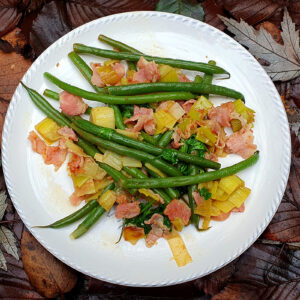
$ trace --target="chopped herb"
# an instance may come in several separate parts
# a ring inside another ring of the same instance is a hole
[[[134,109],[133,105],[129,105],[130,104],[126,105],[122,105],[120,106],[122,113],[123,118],[129,119],[127,118],[129,118],[133,115]]]
[[[188,165],[182,162],[179,162],[177,166],[177,167],[183,175],[187,176],[188,174],[189,176],[189,169]]]
[[[212,195],[207,189],[208,188],[202,187],[199,191],[200,196],[201,196],[205,199],[203,200],[207,200],[210,199]]]
[[[173,164],[177,164],[179,160],[178,161],[178,156],[177,152],[173,149],[164,149],[164,150],[160,156],[162,158],[166,160],[167,161],[171,162]]]
[[[199,141],[195,139],[195,135],[192,135],[189,139],[185,140],[182,140],[186,146],[188,148],[187,153],[191,153],[193,151],[197,150],[197,152],[199,156],[204,158],[205,154],[205,152],[208,152],[208,150],[205,144],[200,141]]]

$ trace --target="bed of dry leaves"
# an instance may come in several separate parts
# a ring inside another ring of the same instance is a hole
[[[13,231],[17,240],[18,251],[23,260],[18,261],[8,254],[4,254],[7,261],[8,272],[0,269],[0,299],[41,299],[45,297],[62,297],[68,299],[132,299],[173,298],[216,299],[300,299],[300,145],[299,136],[300,114],[300,76],[290,81],[282,83],[275,83],[287,111],[292,135],[292,160],[291,171],[286,191],[278,211],[267,229],[254,245],[235,261],[216,272],[198,280],[173,287],[145,289],[124,287],[98,281],[78,273],[65,266],[46,251],[40,245],[26,230],[9,200],[5,216],[0,223]],[[118,12],[134,10],[154,10],[157,0],[89,0],[50,1],[42,0],[0,0],[0,129],[2,130],[3,123],[8,105],[17,84],[37,56],[48,46],[58,38],[72,29],[93,19]],[[300,29],[300,0],[205,0],[202,4],[204,9],[206,22],[224,31],[226,27],[217,15],[221,15],[234,18],[238,20],[242,19],[255,27],[263,26],[280,43],[280,28],[284,7],[287,7],[291,17],[297,28]],[[2,173],[0,179],[0,190],[6,189]]]

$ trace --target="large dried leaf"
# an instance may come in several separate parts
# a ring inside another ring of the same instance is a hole
[[[7,205],[6,200],[7,196],[5,191],[1,191],[3,192],[0,192],[0,221],[1,221],[4,215],[5,211],[7,207]]]
[[[45,5],[32,24],[32,28],[30,32],[30,43],[34,51],[37,56],[41,54],[44,50],[59,38],[70,31],[72,29],[68,22],[65,7],[65,2],[56,0]]]
[[[57,296],[68,292],[73,289],[77,281],[77,276],[76,272],[64,264],[43,248],[33,236],[28,232],[24,230],[21,242],[21,249],[24,268],[28,276],[31,283],[39,293],[48,298],[53,298]]]
[[[265,20],[266,20],[274,14],[277,9],[284,6],[286,1],[262,0],[249,0],[245,1],[235,0],[222,0],[225,9],[233,16],[237,19],[242,19],[248,23],[248,24],[253,25]]]
[[[279,241],[283,243],[290,242],[300,242],[300,157],[296,157],[296,151],[299,150],[299,144],[295,144],[293,151],[291,168],[290,175],[285,194],[279,208],[267,229],[264,234],[264,238],[272,240]]]
[[[16,245],[16,241],[14,237],[12,232],[7,228],[3,226],[0,226],[0,243],[6,251],[7,253],[11,255],[17,259],[19,259],[18,252]]]
[[[97,18],[117,13],[125,12],[129,11],[146,10],[153,10],[157,0],[96,0],[92,1],[80,0],[70,0],[66,2],[67,14],[69,19],[72,26],[75,27],[79,26]]]
[[[223,31],[226,28],[224,24],[220,19],[218,16],[219,15],[224,15],[223,5],[222,0],[205,0],[202,4],[205,14],[205,22]]]
[[[203,21],[204,19],[204,11],[202,5],[199,3],[192,2],[191,0],[159,0],[159,1],[156,5],[155,10],[159,11],[168,12],[172,13],[179,14],[197,19]]]
[[[300,292],[300,283],[298,284],[300,277],[300,251],[294,251],[281,247],[265,245],[256,243],[239,258],[237,262],[230,263],[232,266],[229,278],[224,290],[219,293],[215,290],[212,290],[213,299],[218,300],[233,299],[237,300],[254,299],[277,299],[281,293],[284,293],[284,299],[298,299]],[[222,269],[202,279],[203,280],[217,276],[221,278]]]
[[[300,62],[299,39],[299,35],[286,10],[285,12],[282,24],[282,36],[284,43],[284,45],[275,42],[271,35],[262,27],[258,30],[255,29],[242,20],[238,22],[233,19],[229,19],[221,16],[220,17],[226,25],[228,30],[234,34],[237,41],[249,48],[249,51],[255,56],[268,62],[270,64],[264,67],[267,72],[274,81],[279,80],[286,81],[296,77],[300,74]]]
[[[2,251],[1,250],[0,248],[0,268],[6,271],[7,271],[6,259],[5,258]]]
[[[18,6],[20,2],[20,0],[0,0],[0,37],[6,33],[10,31],[15,28],[19,21],[22,15],[23,14],[19,11]]]
[[[30,283],[28,278],[23,268],[23,265],[21,260],[18,261],[14,258],[5,253],[4,252],[4,256],[6,260],[7,267],[7,271],[1,270],[0,268],[0,291],[1,299],[5,300],[20,299],[44,299],[44,297],[40,296],[33,288]]]

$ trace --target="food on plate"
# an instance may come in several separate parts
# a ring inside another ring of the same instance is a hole
[[[167,240],[176,262],[181,267],[193,261],[179,232],[191,224],[202,232],[213,226],[211,221],[224,221],[232,214],[245,211],[245,202],[251,191],[236,173],[256,163],[259,157],[253,134],[255,112],[245,104],[244,96],[238,91],[212,84],[213,76],[231,76],[213,61],[205,63],[149,56],[129,46],[100,34],[99,39],[119,51],[100,49],[74,43],[74,51],[69,54],[70,59],[96,92],[90,92],[69,84],[46,72],[44,77],[64,90],[59,92],[45,90],[44,95],[59,102],[61,111],[56,110],[48,101],[35,91],[22,83],[33,102],[46,116],[28,135],[32,150],[42,156],[45,164],[52,164],[57,171],[65,162],[67,171],[73,182],[74,192],[68,199],[75,206],[86,204],[74,213],[43,228],[61,228],[84,218],[83,222],[69,235],[74,239],[81,237],[108,211],[114,210],[114,217],[123,222],[121,237],[133,245],[144,239],[147,247],[153,247],[161,237]],[[245,160],[222,169],[218,159],[234,153]],[[78,54],[91,54],[109,59],[102,63],[94,61],[90,68]],[[233,98],[215,106],[211,94]],[[204,76],[197,75],[193,79],[184,74],[184,69],[203,72]],[[90,107],[83,99],[104,103],[109,106]]]

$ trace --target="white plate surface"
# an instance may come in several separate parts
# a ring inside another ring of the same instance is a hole
[[[78,42],[110,49],[96,40],[98,35],[102,33],[124,42],[148,54],[206,62],[211,58],[231,73],[231,80],[215,80],[214,83],[237,89],[245,95],[247,105],[256,111],[256,118],[254,130],[255,141],[260,151],[260,160],[256,165],[238,174],[252,190],[250,197],[246,201],[246,211],[241,214],[236,213],[224,222],[212,222],[212,229],[198,234],[191,225],[183,230],[182,235],[193,260],[191,264],[181,268],[177,267],[166,241],[162,239],[151,249],[146,248],[143,239],[135,246],[123,241],[115,245],[119,235],[121,223],[116,220],[113,215],[103,217],[90,232],[78,240],[72,241],[68,236],[78,224],[58,230],[32,228],[31,226],[50,223],[76,210],[69,203],[68,196],[73,192],[71,180],[67,175],[66,164],[55,174],[53,166],[44,165],[41,157],[32,151],[27,137],[29,132],[44,116],[31,102],[24,89],[19,85],[13,97],[7,113],[3,134],[2,159],[6,182],[13,203],[26,226],[44,247],[59,259],[75,269],[99,279],[125,285],[140,286],[158,286],[175,284],[203,276],[223,266],[238,256],[252,244],[267,226],[281,201],[289,173],[290,159],[290,137],[286,114],[279,96],[272,82],[257,61],[238,43],[222,32],[204,23],[182,16],[157,12],[132,12],[101,18],[77,28],[54,43],[36,60],[23,78],[26,84],[42,93],[45,88],[57,89],[43,78],[43,72],[47,71],[73,84],[90,90],[89,86],[66,56],[72,49],[72,44]],[[220,161],[224,167],[241,160],[238,156],[231,155]],[[219,104],[225,98],[213,97],[214,104]],[[88,61],[102,61],[95,57],[83,57]],[[192,72],[185,73],[192,76]]]

